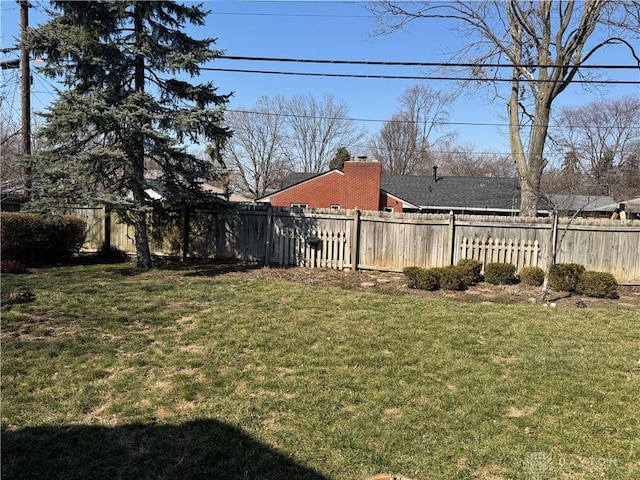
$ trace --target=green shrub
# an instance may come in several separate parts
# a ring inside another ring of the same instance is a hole
[[[484,280],[481,273],[483,264],[480,261],[472,259],[462,259],[458,261],[457,266],[463,269],[467,272],[467,284],[470,285],[481,282]]]
[[[590,297],[605,298],[609,298],[614,299],[619,297],[618,292],[618,284],[615,278],[612,274],[604,272],[586,271],[579,275],[578,281],[576,285],[576,292]]]
[[[433,291],[439,288],[439,276],[437,273],[436,269],[426,269],[418,267],[406,267],[403,271],[406,278],[408,287],[411,288]]]
[[[420,271],[425,269],[414,266],[406,267],[402,270],[405,277],[408,287],[414,289],[418,288],[418,276]]]
[[[520,280],[523,284],[537,287],[542,286],[544,281],[545,273],[541,268],[535,267],[524,267],[520,273]]]
[[[555,264],[551,266],[549,273],[549,285],[554,289],[559,291],[574,292],[575,293],[579,277],[585,270],[582,265],[571,263],[573,264]]]
[[[437,269],[440,279],[440,287],[447,290],[455,290],[457,291],[466,290],[470,284],[469,268],[458,266],[449,266]]]
[[[420,272],[418,276],[419,277],[418,288],[425,290],[431,291],[436,290],[440,287],[440,276],[437,269],[434,268],[430,269],[426,269]]]
[[[515,275],[516,271],[515,265],[507,263],[490,263],[485,266],[485,280],[489,283],[497,285],[503,285],[517,283],[517,279]]]
[[[84,243],[86,232],[86,222],[79,218],[68,216],[45,216],[37,214],[21,213],[2,213],[0,217],[1,231],[0,245],[2,258],[8,260],[15,260],[27,265],[34,265],[60,262],[65,261],[78,252]]]

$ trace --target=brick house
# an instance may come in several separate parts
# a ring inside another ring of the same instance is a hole
[[[462,213],[505,215],[514,215],[518,213],[520,201],[520,188],[517,178],[479,177],[454,177],[438,176],[436,167],[433,175],[392,175],[382,174],[382,164],[376,161],[353,160],[344,163],[344,171],[334,170],[318,174],[293,173],[285,181],[283,188],[257,200],[274,206],[370,210],[395,212]],[[548,211],[543,204],[539,213],[544,214]]]
[[[268,202],[275,206],[348,209],[373,210],[382,210],[393,207],[395,211],[402,211],[402,201],[393,197],[381,189],[382,164],[376,161],[349,161],[344,164],[343,172],[336,169],[319,174],[292,174],[285,182],[284,188],[265,197],[258,199],[259,202]]]

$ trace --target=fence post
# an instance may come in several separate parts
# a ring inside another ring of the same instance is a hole
[[[547,270],[556,262],[556,256],[557,254],[556,249],[557,239],[559,220],[558,212],[554,209],[553,213],[552,222],[552,227],[550,243],[550,248],[548,254],[548,261]]]
[[[358,271],[358,254],[359,250],[360,228],[360,217],[361,213],[360,210],[356,209],[353,216],[353,222],[351,240],[351,259],[353,271]]]
[[[272,237],[273,221],[273,208],[270,204],[267,209],[266,219],[265,236],[265,248],[264,265],[269,267],[270,263],[270,258]]]
[[[187,259],[189,248],[189,241],[190,219],[190,209],[188,205],[185,205],[183,209],[183,214],[182,237],[182,260],[184,263]]]
[[[449,237],[448,242],[449,240],[448,246],[449,260],[448,265],[454,265],[455,257],[455,213],[451,210],[449,214]]]
[[[104,235],[103,242],[103,247],[106,254],[108,255],[111,249],[111,210],[109,206],[105,205],[104,208],[104,212],[103,235]]]

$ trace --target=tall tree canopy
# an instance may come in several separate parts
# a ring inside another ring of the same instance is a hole
[[[447,120],[450,107],[454,97],[432,89],[423,84],[418,84],[404,91],[399,99],[400,109],[383,126],[380,132],[371,139],[370,146],[373,156],[381,160],[384,171],[391,174],[421,174],[430,173],[434,162],[433,153],[437,145],[453,137],[454,133],[449,133],[436,137],[435,134]]]
[[[290,132],[289,148],[294,158],[294,168],[304,172],[317,173],[327,170],[333,153],[339,146],[358,144],[365,137],[365,132],[357,127],[354,120],[348,117],[348,105],[343,102],[336,102],[333,95],[327,93],[319,100],[312,95],[293,95],[287,103],[287,126]]]
[[[287,173],[291,170],[290,163],[285,146],[287,134],[286,118],[284,114],[286,107],[286,99],[279,95],[274,97],[261,96],[250,109],[239,108],[228,115],[228,122],[234,133],[233,138],[227,143],[227,147],[224,152],[225,162],[234,171],[234,177],[232,181],[242,191],[254,198],[262,197],[269,189],[279,188]]]
[[[584,187],[591,186],[597,188],[591,193],[602,193],[611,194],[619,200],[624,200],[640,194],[640,172],[639,168],[640,156],[640,97],[626,96],[613,99],[601,99],[586,105],[564,107],[560,110],[557,123],[563,126],[554,137],[556,147],[565,155],[562,172],[575,178]]]
[[[399,2],[386,0],[373,3],[371,7],[380,21],[381,32],[388,33],[418,19],[450,20],[460,27],[466,40],[464,47],[457,52],[453,59],[470,66],[470,73],[501,95],[500,85],[506,84],[509,88],[503,95],[507,107],[511,153],[516,166],[521,186],[521,216],[536,215],[542,174],[546,164],[544,152],[552,106],[557,97],[568,87],[575,78],[588,72],[581,69],[597,51],[612,45],[622,45],[627,48],[634,63],[640,64],[640,60],[633,47],[638,27],[638,1],[587,0],[579,2],[573,1],[489,0],[472,2],[464,0],[441,2]],[[506,83],[500,82],[506,77],[499,74],[499,64],[509,64],[510,72]]]
[[[34,175],[32,197],[39,201],[100,202],[128,212],[134,226],[138,265],[147,269],[152,265],[148,243],[146,216],[150,201],[146,193],[145,165],[153,164],[159,169],[168,192],[181,198],[199,194],[198,181],[211,177],[215,172],[211,161],[199,159],[188,151],[188,145],[202,143],[220,145],[230,134],[222,125],[228,95],[219,95],[211,83],[190,83],[188,78],[199,75],[201,65],[219,56],[220,52],[211,48],[215,39],[196,40],[185,33],[186,25],[203,25],[208,12],[200,5],[185,5],[170,1],[94,1],[90,2],[54,1],[50,21],[25,35],[26,47],[46,62],[40,72],[63,83],[58,98],[44,115],[46,122],[39,134],[47,141],[41,154],[33,156],[32,164]]]

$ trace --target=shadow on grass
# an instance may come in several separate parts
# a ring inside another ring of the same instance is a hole
[[[221,479],[230,480],[253,479],[278,480],[282,479],[327,480],[324,476],[296,462],[230,425],[214,420],[200,420],[178,425],[155,425],[133,424],[115,427],[82,425],[29,427],[17,430],[2,430],[2,479],[10,480],[19,479],[92,479]]]
[[[211,277],[231,273],[243,273],[264,268],[264,262],[247,262],[231,260],[214,260],[212,261],[196,263],[193,270],[185,275],[188,276],[204,276]]]
[[[162,256],[152,255],[153,270],[162,271],[186,271],[185,276],[206,276],[211,277],[224,274],[237,272],[241,273],[264,268],[264,262],[243,261],[231,259],[189,258],[185,261],[176,256]],[[56,266],[80,266],[105,265],[105,271],[124,276],[134,276],[148,272],[148,270],[136,267],[134,255],[126,258],[110,259],[104,258],[94,253],[81,253],[65,263]],[[52,267],[52,265],[43,267]]]

